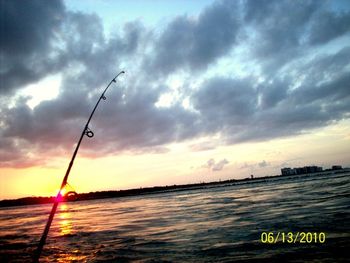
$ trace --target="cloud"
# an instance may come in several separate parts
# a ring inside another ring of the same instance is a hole
[[[336,13],[328,11],[324,11],[317,14],[318,17],[313,20],[311,24],[310,35],[310,44],[319,44],[326,43],[331,40],[340,36],[341,36],[350,31],[350,12],[348,11],[346,12]]]
[[[271,58],[276,59],[276,57],[291,57],[289,56],[298,52],[297,47],[303,44],[303,39],[307,30],[307,26],[316,12],[321,9],[323,4],[316,1],[245,1],[244,7],[246,11],[245,16],[245,21],[254,26],[255,32],[252,40],[259,44],[253,46],[254,55],[258,57],[267,59]]]
[[[21,1],[16,0],[12,1],[1,1],[1,13],[0,20],[1,30],[0,53],[2,63],[0,67],[0,93],[8,93],[14,89],[18,89],[23,85],[34,82],[47,75],[61,68],[62,63],[61,58],[55,56],[55,50],[53,43],[56,39],[56,32],[62,22],[64,14],[64,6],[62,2],[57,0],[49,1],[38,0],[30,1]]]
[[[203,83],[202,88],[193,94],[191,100],[195,109],[200,113],[200,117],[202,128],[208,133],[215,133],[225,129],[228,127],[232,127],[243,124],[250,118],[251,118],[255,111],[257,103],[257,95],[256,90],[252,87],[253,83],[247,79],[236,79],[222,78],[216,77],[218,78],[213,78]]]
[[[199,143],[189,145],[189,149],[192,151],[206,151],[214,149],[220,145],[221,144],[217,141],[211,140],[213,141],[207,141]]]
[[[264,159],[263,161],[255,163],[249,164],[246,163],[246,162],[239,168],[242,169],[250,169],[252,171],[256,169],[257,168],[262,168],[267,167],[271,165],[270,163],[265,161]],[[278,169],[281,166],[277,166]]]
[[[212,158],[208,160],[207,163],[207,167],[210,168],[214,165],[215,165],[215,160]]]
[[[212,170],[215,171],[221,171],[224,167],[225,165],[229,163],[226,159],[224,159],[220,161],[213,166]]]
[[[269,84],[264,83],[260,83],[262,84],[258,87],[258,91],[259,90],[261,95],[260,100],[260,107],[265,110],[277,106],[278,103],[285,99],[286,99],[290,83],[287,79],[280,79],[276,78],[272,80]]]
[[[216,161],[212,158],[207,161],[207,162],[203,167],[210,169],[210,170],[215,172],[216,171],[221,171],[224,167],[225,165],[229,163],[230,162],[225,159],[220,160],[219,162],[214,162]]]
[[[144,63],[144,67],[156,74],[167,74],[172,73],[180,69],[195,71],[206,69],[208,65],[229,52],[236,40],[237,34],[239,27],[238,21],[237,6],[233,1],[224,1],[222,2],[215,2],[201,12],[199,16],[195,18],[183,15],[175,18],[156,39],[154,45],[154,50],[150,56],[145,58]]]
[[[305,85],[301,86],[291,94],[291,98],[295,101],[306,103],[311,101],[314,102],[324,99],[335,101],[340,101],[346,99],[350,93],[347,83],[349,78],[349,72],[347,68],[350,58],[350,46],[346,46],[334,54],[317,57],[313,60],[300,68],[299,75],[305,75]]]
[[[42,0],[36,0],[29,2],[15,0],[11,1],[2,2],[2,14],[1,19],[2,33],[1,50],[12,55],[19,54],[24,55],[30,53],[34,53],[41,49],[45,49],[49,47],[49,39],[53,36],[55,27],[60,23],[61,17],[64,11],[64,7],[62,1],[54,0],[49,2]]]
[[[258,79],[216,77],[204,82],[199,90],[193,94],[192,101],[195,108],[200,113],[203,127],[208,133],[224,132],[228,143],[235,143],[249,141],[257,141],[292,135],[300,134],[314,128],[324,127],[337,120],[348,118],[350,109],[350,94],[348,86],[349,78],[349,47],[345,47],[334,54],[318,56],[307,62],[303,62],[293,69],[299,78],[297,87],[295,77],[291,74],[284,77],[275,76],[274,78],[264,80],[257,85]]]
[[[264,159],[262,162],[258,163],[258,165],[261,169],[262,168],[269,166],[271,164],[267,163]]]

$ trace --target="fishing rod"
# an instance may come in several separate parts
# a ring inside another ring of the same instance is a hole
[[[105,94],[110,85],[114,82],[115,84],[118,76],[124,73],[124,71],[121,71],[112,79],[105,89],[101,95],[92,111],[88,120],[84,127],[72,157],[62,182],[58,193],[55,199],[46,225],[40,240],[35,254],[32,262],[38,262],[42,251],[45,244],[46,239],[58,205],[61,200],[62,194],[62,190],[67,184],[68,177],[72,167],[81,143],[85,135],[90,138],[94,136],[94,134],[88,127],[91,120],[101,100],[106,100]]]

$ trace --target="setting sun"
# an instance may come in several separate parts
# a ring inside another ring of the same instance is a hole
[[[63,189],[60,190],[60,195],[63,197],[66,195],[67,191],[64,187]]]

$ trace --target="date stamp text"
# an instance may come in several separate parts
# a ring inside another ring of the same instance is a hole
[[[326,239],[326,234],[323,232],[262,232],[260,236],[260,241],[263,243],[269,244],[284,243],[325,243]]]

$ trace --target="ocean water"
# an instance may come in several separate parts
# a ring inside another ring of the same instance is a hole
[[[350,251],[350,173],[346,174],[318,175],[263,180],[244,184],[215,186],[202,189],[160,193],[130,197],[63,203],[58,207],[40,262],[347,262]],[[37,205],[31,206],[0,208],[0,262],[29,262],[40,238],[52,205]],[[316,233],[318,241],[299,243],[301,239],[288,243],[288,232],[294,234],[304,232]],[[274,238],[279,231],[280,238],[285,232],[285,238],[271,244],[262,242],[261,237],[263,232],[273,232]],[[324,241],[322,237],[318,233],[325,233]]]

